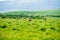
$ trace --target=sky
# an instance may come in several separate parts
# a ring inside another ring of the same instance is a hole
[[[60,0],[0,0],[0,13],[2,11],[15,10],[26,10],[24,11],[28,10],[26,11],[30,10],[34,10],[32,11],[37,10],[50,10],[54,9],[52,10],[56,9],[60,9]]]

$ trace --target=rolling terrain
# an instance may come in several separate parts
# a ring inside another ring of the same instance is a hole
[[[60,40],[60,11],[18,11],[14,12],[10,12],[0,13],[0,40]]]

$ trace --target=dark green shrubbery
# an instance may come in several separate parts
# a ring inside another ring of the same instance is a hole
[[[27,18],[38,19],[46,19],[43,17],[60,17],[60,15],[42,15],[38,14],[40,15],[33,14],[29,15],[29,13],[27,14],[22,13],[17,15],[10,14],[12,15],[4,14],[0,13],[0,17],[3,18],[11,18],[15,19],[18,18],[22,18],[26,19]]]
[[[4,25],[2,26],[0,26],[0,28],[6,28],[8,26]]]

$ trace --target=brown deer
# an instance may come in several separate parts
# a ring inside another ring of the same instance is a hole
[[[31,17],[30,19],[29,17],[29,21],[32,21]]]

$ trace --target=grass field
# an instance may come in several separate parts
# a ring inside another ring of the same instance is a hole
[[[37,15],[35,14],[42,15],[60,15],[60,10],[47,10],[43,11],[12,11],[6,12],[2,12],[3,15],[24,15],[22,14],[27,15],[31,15],[29,14],[33,15]]]
[[[32,19],[30,22],[28,18],[26,19],[21,18],[23,19],[14,19],[6,18],[4,19],[0,18],[0,40],[60,40],[60,18],[47,18],[46,21],[43,19]]]

